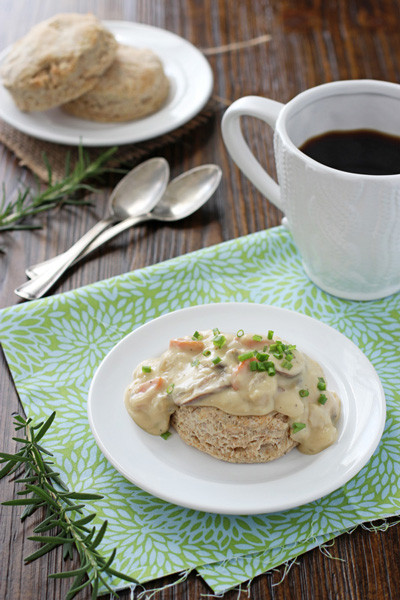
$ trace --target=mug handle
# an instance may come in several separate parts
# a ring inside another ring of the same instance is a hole
[[[263,168],[254,156],[244,139],[241,129],[240,120],[241,116],[251,116],[259,119],[267,123],[274,131],[279,113],[285,105],[279,102],[269,99],[256,96],[246,96],[235,101],[226,111],[223,116],[221,125],[223,140],[233,160],[257,189],[282,211],[283,209],[280,193],[280,187],[268,173]]]

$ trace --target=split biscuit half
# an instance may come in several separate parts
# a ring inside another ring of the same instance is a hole
[[[63,105],[62,109],[69,114],[80,118],[102,122],[120,122],[138,119],[153,113],[161,108],[169,93],[169,81],[165,74],[161,60],[151,49],[137,48],[125,45],[119,45],[116,58],[110,67],[92,89],[85,94],[74,100]]]
[[[289,417],[275,411],[263,416],[239,416],[228,414],[217,408],[205,406],[182,406],[177,409],[171,418],[171,424],[185,443],[218,459],[233,463],[264,463],[277,459],[284,455],[298,444],[290,438]]]
[[[93,15],[69,13],[57,15],[36,25],[21,39],[13,45],[2,66],[0,73],[4,85],[9,91],[19,109],[23,111],[31,111],[46,110],[64,103],[84,94],[95,85],[99,78],[114,60],[118,45],[112,33]]]

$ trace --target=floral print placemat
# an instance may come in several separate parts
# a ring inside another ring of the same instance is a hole
[[[291,237],[285,228],[278,227],[211,247],[60,295],[3,309],[0,313],[0,339],[22,403],[28,416],[42,418],[56,410],[56,419],[45,439],[45,446],[54,454],[58,468],[73,490],[102,493],[105,498],[94,505],[100,519],[109,519],[108,533],[101,544],[106,554],[118,546],[115,567],[144,582],[169,574],[197,569],[214,591],[219,593],[289,560],[363,522],[400,514],[400,293],[375,302],[358,302],[341,300],[324,293],[307,279]],[[375,366],[384,388],[387,402],[387,421],[381,443],[367,465],[347,484],[324,498],[295,509],[269,515],[231,516],[204,513],[179,507],[151,496],[123,478],[100,453],[90,431],[86,411],[87,392],[95,370],[106,354],[129,332],[159,315],[188,306],[212,302],[257,302],[287,308],[318,319],[340,331],[358,345]]]

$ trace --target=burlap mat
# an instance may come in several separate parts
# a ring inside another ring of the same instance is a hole
[[[56,181],[63,178],[65,173],[67,154],[70,154],[70,167],[73,168],[78,156],[77,148],[36,139],[17,130],[0,119],[0,141],[16,155],[19,160],[20,165],[28,168],[42,180],[48,183],[48,171],[44,159],[44,153],[51,168],[53,180]],[[202,127],[212,119],[217,113],[225,108],[221,102],[213,97],[200,113],[184,125],[164,135],[141,143],[119,146],[108,165],[113,167],[127,163],[132,166],[141,161],[146,157],[162,147],[175,142],[191,133],[197,128]],[[92,161],[106,151],[105,147],[91,147],[84,150]]]

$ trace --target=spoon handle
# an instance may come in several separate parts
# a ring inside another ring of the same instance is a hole
[[[133,226],[152,218],[148,213],[140,216],[130,217],[126,218],[110,227],[95,238],[78,257],[74,259],[73,264],[74,264],[87,255],[101,246],[120,233]],[[63,253],[44,261],[30,266],[25,271],[27,276],[31,278],[35,278],[44,274],[50,269],[62,264],[65,253]]]
[[[19,286],[15,291],[16,294],[25,299],[29,300],[41,298],[56,282],[73,262],[81,255],[90,244],[100,233],[114,222],[114,218],[108,218],[100,221],[93,227],[62,255],[62,259],[58,260],[54,265],[47,268],[45,272]]]

